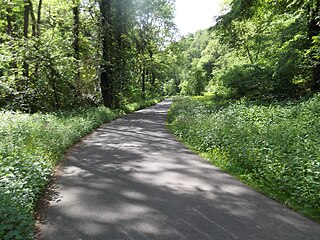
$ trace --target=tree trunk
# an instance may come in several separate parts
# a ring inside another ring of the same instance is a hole
[[[39,37],[41,33],[41,27],[40,29],[41,19],[41,14],[42,4],[42,0],[39,0],[38,8],[37,17],[37,37]]]
[[[24,0],[24,37],[27,38],[28,38],[28,34],[29,20],[30,5],[30,1],[28,0]]]
[[[146,85],[146,76],[147,72],[145,66],[143,66],[142,72],[141,74],[142,88],[143,97],[145,97]]]
[[[27,1],[29,2],[29,10],[31,18],[32,24],[32,35],[34,38],[37,34],[36,33],[36,27],[37,25],[35,15],[33,9],[33,5],[31,0]]]
[[[30,1],[28,0],[24,0],[24,34],[25,42],[27,42],[28,34],[29,21],[30,5]],[[23,76],[27,78],[29,75],[29,66],[25,58],[23,65],[23,70],[24,68],[23,75]]]
[[[27,86],[28,88],[30,83],[34,86],[36,85],[36,81],[37,81],[39,77],[38,68],[38,50],[39,50],[38,46],[38,42],[36,41],[34,46],[35,50],[35,54],[32,58],[32,59],[35,63],[35,67],[34,74],[30,74],[32,77],[27,76],[29,75],[29,73],[26,73],[26,77],[28,77],[29,77],[29,83]],[[32,27],[32,37],[35,41],[37,37],[37,22],[34,11],[33,6],[33,4],[31,0],[28,0],[29,6],[29,11],[31,19]],[[29,104],[30,110],[31,112],[35,112],[37,107],[36,106],[36,98],[35,94],[32,94],[31,98],[30,97],[28,106]],[[28,72],[29,70],[29,65],[28,67]]]
[[[103,99],[104,106],[110,108],[114,107],[113,106],[112,93],[112,88],[110,82],[110,80],[111,78],[106,70],[103,70],[100,77],[100,81],[101,91]]]
[[[112,68],[110,63],[111,59],[110,49],[112,44],[111,25],[111,0],[100,0],[101,26],[102,24],[102,52],[103,62],[101,68],[102,70],[100,78],[100,83],[103,102],[106,107],[113,108],[113,95],[112,72]]]
[[[152,49],[150,49],[148,50],[149,54],[150,60],[152,64],[150,71],[151,73],[150,72],[151,78],[151,82],[152,88],[155,83],[156,75],[154,65],[155,64],[153,60],[153,53]]]
[[[13,28],[12,25],[12,19],[11,17],[12,9],[8,7],[7,9],[7,13],[6,17],[7,21],[7,34],[12,37]]]
[[[151,84],[154,85],[155,84],[156,76],[154,69],[153,69],[151,73]]]
[[[76,61],[76,67],[77,67],[75,79],[77,83],[80,79],[80,74],[81,76],[79,63],[80,61],[80,52],[79,39],[79,35],[80,29],[79,31],[80,26],[80,22],[79,18],[80,12],[80,7],[78,1],[79,0],[74,0],[73,3],[74,3],[73,12],[73,21],[74,19],[73,26],[73,37],[74,35],[73,43],[74,53],[74,57]]]

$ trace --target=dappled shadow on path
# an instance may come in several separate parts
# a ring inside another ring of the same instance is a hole
[[[215,168],[183,147],[174,137],[167,133],[165,126],[166,113],[171,101],[167,100],[157,106],[134,113],[103,126],[71,150],[66,156],[66,163],[57,182],[60,201],[52,201],[50,207],[43,211],[42,239],[108,239],[112,240],[123,239],[193,239],[197,240],[208,239],[305,239],[319,239],[320,230],[318,225],[283,207],[271,200],[255,192],[230,176]]]

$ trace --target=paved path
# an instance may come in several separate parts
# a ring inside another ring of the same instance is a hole
[[[320,229],[319,225],[291,211],[279,204],[247,187],[232,177],[213,167],[204,160],[188,150],[166,131],[165,122],[167,110],[171,102],[167,100],[155,106],[126,116],[100,128],[67,153],[65,165],[57,180],[56,197],[42,213],[44,217],[41,227],[42,239],[67,240],[140,240],[151,239],[178,240],[182,239],[197,240],[232,240],[236,239],[251,240],[299,240],[320,239]]]

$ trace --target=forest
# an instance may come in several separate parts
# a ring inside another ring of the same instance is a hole
[[[178,138],[214,164],[255,188],[316,220],[320,220],[320,201],[318,191],[320,187],[320,94],[320,0],[226,0],[222,11],[211,28],[180,37],[174,22],[175,0],[1,0],[0,9],[0,233],[0,239],[33,239],[37,202],[51,178],[55,167],[65,151],[82,137],[103,123],[127,113],[154,103],[165,96],[176,96],[168,117],[168,127]]]
[[[319,1],[250,1],[238,0],[231,1],[231,5],[226,7],[226,13],[216,19],[217,24],[210,29],[192,34],[169,46],[166,50],[173,55],[170,60],[177,70],[173,72],[171,78],[179,88],[175,89],[183,95],[200,95],[207,92],[219,97],[226,97],[236,99],[244,97],[252,99],[276,99],[280,100],[298,98],[319,91],[320,85],[319,61],[320,57],[319,20]],[[171,87],[171,91],[176,90]]]
[[[2,0],[1,7],[0,29],[1,57],[0,73],[1,83],[1,97],[0,106],[6,109],[18,110],[31,113],[38,112],[49,112],[89,103],[103,104],[107,107],[118,108],[122,102],[130,102],[143,98],[151,98],[161,94],[162,79],[161,75],[162,69],[166,67],[162,50],[174,37],[174,9],[173,2],[164,0],[154,1],[82,1],[78,0],[68,1],[27,1],[23,0],[13,1]]]

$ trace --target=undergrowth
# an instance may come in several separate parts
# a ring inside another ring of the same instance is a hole
[[[0,112],[0,224],[0,240],[22,239],[24,240],[33,239],[34,234],[33,230],[34,222],[33,216],[38,199],[42,194],[52,175],[53,169],[59,161],[66,150],[81,138],[102,124],[121,116],[126,112],[131,112],[156,103],[156,101],[151,100],[124,106],[125,110],[113,110],[103,107],[89,107],[70,111],[51,114],[28,114],[12,112]]]
[[[243,100],[232,102],[214,102],[203,97],[175,97],[168,119],[170,130],[187,145],[205,157],[214,164],[260,191],[276,199],[314,219],[320,221],[320,121],[320,96],[318,95],[308,100],[297,102],[292,102],[265,104]]]

